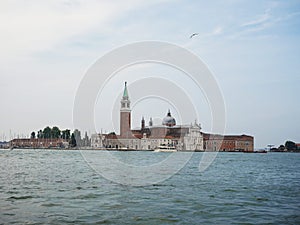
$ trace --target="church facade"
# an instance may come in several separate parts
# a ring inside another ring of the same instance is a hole
[[[158,125],[153,124],[151,117],[147,126],[146,126],[144,117],[143,119],[142,117],[140,129],[131,129],[131,114],[130,101],[127,88],[127,84],[126,81],[121,101],[120,114],[120,134],[118,135],[114,133],[106,134],[94,134],[91,138],[91,147],[98,148],[126,150],[153,150],[161,148],[164,149],[169,149],[191,151],[203,151],[203,137],[200,125],[196,123],[189,125],[176,125],[176,120],[172,116],[170,110],[168,112],[166,116],[162,119],[162,124]]]

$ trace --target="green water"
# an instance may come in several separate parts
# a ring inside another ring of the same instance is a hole
[[[91,168],[86,162],[79,151],[29,150],[16,150],[10,151],[0,150],[0,224],[63,224],[67,223],[82,224],[213,224],[300,224],[300,154],[292,153],[247,154],[243,153],[219,153],[211,166],[203,172],[199,172],[198,167],[203,153],[195,153],[183,169],[170,178],[160,183],[141,187],[125,186],[108,181]],[[146,165],[163,159],[171,153],[137,152],[113,152],[121,160],[135,162]],[[103,152],[94,153],[100,157]]]

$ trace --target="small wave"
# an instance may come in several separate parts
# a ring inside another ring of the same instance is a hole
[[[170,187],[174,187],[176,186],[172,184],[160,183],[155,183],[150,186],[157,187],[165,187],[166,186]]]
[[[268,201],[270,199],[262,197],[258,197],[257,196],[256,201]]]
[[[179,219],[175,218],[171,216],[167,217],[163,218],[165,217],[159,218],[159,220],[164,223],[172,223],[177,222],[175,223],[179,222]]]
[[[225,189],[224,192],[239,192],[237,190],[233,189]]]
[[[92,194],[80,195],[75,198],[78,199],[90,199],[99,197],[99,195],[95,194],[90,193]]]
[[[6,194],[19,194],[19,191],[15,191],[10,190],[6,192],[8,193]]]
[[[12,196],[7,199],[9,200],[19,200],[30,199],[34,197],[32,196],[27,195],[25,196]]]
[[[17,214],[13,213],[3,213],[4,216],[15,216]]]
[[[63,204],[55,203],[43,203],[45,204],[41,204],[41,206],[46,207],[51,207],[60,206]]]

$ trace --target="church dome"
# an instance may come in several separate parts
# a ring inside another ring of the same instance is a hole
[[[171,127],[176,125],[176,121],[175,118],[172,117],[170,111],[171,110],[169,110],[166,117],[165,116],[162,122],[162,126],[163,125]]]

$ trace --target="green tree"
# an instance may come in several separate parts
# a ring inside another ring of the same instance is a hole
[[[51,130],[51,138],[60,138],[61,134],[61,133],[60,129],[56,126],[54,126]]]
[[[284,145],[280,145],[278,148],[279,151],[284,151],[285,150],[285,146]]]
[[[65,139],[66,140],[70,140],[70,135],[71,137],[70,130],[68,129],[64,130],[62,130],[61,133],[61,138]]]
[[[297,150],[297,148],[296,144],[292,141],[286,141],[285,144],[285,148],[289,151],[293,151]]]
[[[37,138],[43,138],[43,131],[41,130],[39,130],[37,136]]]
[[[35,132],[33,132],[35,131],[31,132],[31,139],[35,139]]]
[[[44,127],[43,134],[43,138],[51,138],[51,129],[48,125],[45,129]]]

